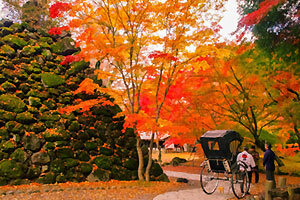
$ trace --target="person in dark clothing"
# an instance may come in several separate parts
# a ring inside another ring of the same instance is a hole
[[[271,144],[265,144],[265,148],[266,150],[264,154],[263,163],[264,168],[265,166],[266,174],[266,180],[270,180],[273,181],[274,187],[276,187],[275,177],[274,176],[275,166],[274,162],[275,158],[275,154],[271,149]]]
[[[249,152],[252,156],[254,159],[256,165],[253,169],[252,167],[251,176],[250,176],[252,179],[252,172],[256,173],[255,174],[255,183],[258,183],[259,181],[259,172],[258,168],[259,162],[259,153],[255,150],[255,146],[253,145],[252,145],[249,151]]]

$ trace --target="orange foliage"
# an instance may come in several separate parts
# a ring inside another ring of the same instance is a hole
[[[95,92],[96,91],[100,89],[100,86],[98,84],[94,83],[92,79],[86,78],[79,86],[79,88],[73,93],[75,94],[79,93],[94,94]]]
[[[110,105],[110,106],[114,106],[115,104],[108,100],[104,98],[99,98],[97,99],[92,99],[83,101],[81,100],[76,100],[77,104],[75,105],[64,107],[65,108],[60,108],[59,111],[61,113],[66,113],[68,114],[76,110],[80,110],[80,112],[83,112],[91,110],[89,109],[98,104],[99,104],[103,106]]]
[[[286,148],[283,148],[282,145],[278,145],[278,147],[276,148],[278,152],[282,153],[283,155],[290,156],[294,156],[296,155],[296,151],[299,152],[300,152],[300,149],[298,145],[296,144],[288,144]]]

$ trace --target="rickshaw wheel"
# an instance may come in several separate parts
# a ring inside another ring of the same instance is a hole
[[[208,169],[206,165],[204,165],[201,171],[200,180],[200,184],[203,190],[206,194],[210,194],[214,193],[217,188],[218,184],[218,182],[219,174],[212,171]]]
[[[232,186],[232,190],[235,196],[239,199],[243,198],[248,192],[250,187],[249,179],[246,166],[242,164],[238,164],[237,167],[232,170],[232,177],[231,182]]]

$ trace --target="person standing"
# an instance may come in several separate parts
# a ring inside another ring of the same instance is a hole
[[[237,159],[237,163],[242,162],[246,164],[247,166],[247,172],[249,180],[250,185],[251,184],[252,178],[252,168],[256,167],[255,166],[255,162],[251,154],[248,153],[249,148],[246,145],[244,148],[244,151],[238,154]],[[248,191],[247,194],[249,194]]]
[[[254,145],[253,144],[249,150],[249,152],[252,156],[255,162],[255,166],[256,165],[252,170],[251,175],[251,179],[252,177],[252,172],[256,173],[255,174],[255,183],[258,183],[259,181],[259,169],[258,171],[259,154],[256,150]]]
[[[272,146],[271,144],[265,144],[265,148],[266,150],[264,154],[263,163],[264,168],[265,166],[266,174],[266,180],[269,180],[273,181],[274,187],[275,188],[276,188],[275,175],[274,177],[275,166],[274,162],[275,158],[275,153],[271,150]]]

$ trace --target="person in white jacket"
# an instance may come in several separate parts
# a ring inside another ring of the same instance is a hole
[[[237,163],[242,162],[246,164],[247,166],[247,170],[249,181],[250,185],[251,184],[252,176],[252,172],[251,174],[252,168],[254,168],[256,166],[253,156],[249,153],[248,152],[249,148],[245,146],[244,149],[244,151],[238,154],[237,159]]]

